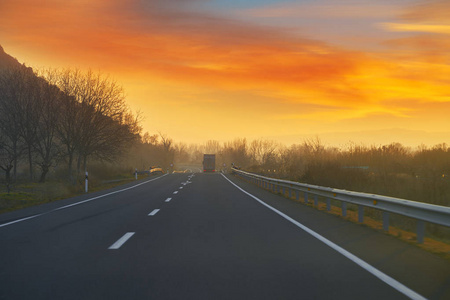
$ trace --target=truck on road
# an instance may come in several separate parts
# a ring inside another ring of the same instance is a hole
[[[203,161],[203,172],[215,172],[215,154],[204,154]]]

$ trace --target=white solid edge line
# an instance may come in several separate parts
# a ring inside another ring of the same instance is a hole
[[[24,218],[20,219],[6,223],[0,225],[0,228],[3,227],[14,224],[15,223],[16,223],[30,219],[43,215],[41,214],[36,214],[38,215],[34,215]]]
[[[225,175],[221,174],[225,179],[238,189],[271,210],[292,223],[327,245],[332,248],[358,265],[384,282],[403,294],[412,299],[425,300],[425,298],[396,280],[380,271],[356,256],[322,236],[311,229],[302,224],[295,220],[278,210],[267,204],[263,201],[243,189],[228,179]]]
[[[101,198],[114,194],[118,193],[135,188],[139,186],[159,179],[167,175],[168,174],[164,174],[164,175],[135,185],[130,187],[119,190],[95,197],[84,200],[71,204],[64,206],[39,214],[30,216],[6,223],[2,224],[0,224],[0,228],[30,219],[37,217],[56,211],[64,209],[78,205],[95,200]]]
[[[130,238],[136,233],[134,232],[128,232],[118,240],[112,245],[107,249],[115,250],[118,249]]]
[[[149,212],[148,216],[153,216],[157,214],[160,210],[161,209],[155,209],[150,213]]]

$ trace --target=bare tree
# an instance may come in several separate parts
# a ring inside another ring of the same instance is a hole
[[[40,93],[39,88],[39,84],[35,75],[33,72],[27,72],[23,74],[22,81],[19,88],[21,89],[21,95],[18,102],[21,113],[20,116],[19,123],[21,130],[21,134],[25,143],[29,170],[29,176],[31,182],[34,178],[33,162],[35,145],[37,140],[37,132],[40,116],[39,112],[41,104],[39,100]]]
[[[142,143],[147,144],[157,145],[159,140],[159,135],[157,134],[151,135],[147,132],[145,132],[141,139]]]
[[[268,140],[258,139],[260,140],[255,140],[251,142],[249,149],[249,153],[254,163],[261,165],[263,167],[270,167],[267,165],[272,165],[276,164],[275,159],[276,161],[276,152],[278,145],[276,142]]]
[[[69,98],[63,105],[63,116],[59,129],[60,138],[66,149],[70,174],[72,174],[72,165],[76,156],[78,174],[82,165],[85,170],[88,157],[94,156],[102,160],[112,160],[121,153],[127,147],[131,147],[131,141],[137,138],[141,130],[139,123],[139,114],[135,116],[129,110],[126,104],[123,88],[114,81],[106,76],[89,71],[84,73],[78,70],[62,70],[54,82]]]
[[[49,171],[51,166],[56,164],[56,160],[60,157],[61,151],[61,144],[58,138],[58,126],[59,126],[62,113],[61,105],[63,101],[67,101],[65,96],[58,87],[50,84],[40,77],[39,84],[39,95],[38,102],[39,106],[37,112],[39,116],[38,126],[36,128],[36,135],[35,150],[37,158],[37,163],[41,169],[40,182],[45,182],[47,174]],[[45,77],[49,78],[57,76],[53,70],[45,70],[47,71],[42,71]]]
[[[221,145],[220,145],[219,141],[213,140],[209,140],[205,143],[204,148],[204,152],[208,154],[214,154],[219,153],[220,149],[221,149]]]
[[[190,158],[187,150],[188,148],[186,144],[184,143],[179,143],[175,145],[175,155],[174,160],[178,163],[188,163]]]
[[[248,147],[246,138],[240,139],[242,138],[237,138],[230,142],[226,142],[222,151],[222,155],[224,160],[234,164],[235,166],[239,166],[244,167],[250,164],[250,160],[248,154]]]
[[[168,134],[164,134],[160,132],[159,131],[159,135],[161,139],[161,145],[163,149],[164,153],[164,166],[162,167],[168,168],[171,163],[173,162],[174,158],[173,140],[166,135]]]
[[[74,178],[73,165],[81,137],[81,111],[79,108],[80,104],[76,100],[74,95],[78,94],[80,87],[77,79],[82,75],[78,70],[73,71],[68,69],[66,70],[48,70],[42,74],[43,76],[50,84],[55,85],[63,92],[59,107],[60,111],[60,116],[57,128],[58,138],[61,144],[64,148],[64,155],[67,159],[69,180],[75,183]]]
[[[0,168],[5,171],[8,188],[11,181],[16,179],[18,161],[21,157],[25,150],[24,142],[22,136],[21,123],[23,119],[20,102],[23,95],[23,78],[28,70],[23,67],[9,67],[0,69],[0,164]],[[11,177],[11,170],[13,173]]]

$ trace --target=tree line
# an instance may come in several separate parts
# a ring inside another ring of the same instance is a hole
[[[5,179],[7,186],[17,178],[17,171],[20,164],[26,164],[30,181],[34,180],[35,165],[39,171],[39,182],[44,182],[50,169],[64,162],[67,167],[67,178],[72,182],[80,172],[85,169],[88,159],[93,158],[106,161],[110,161],[123,154],[127,145],[138,139],[141,131],[138,115],[132,113],[126,104],[123,88],[110,78],[99,73],[69,69],[61,70],[49,69],[36,72],[22,65],[4,67],[0,69],[0,167],[5,173]]]
[[[244,138],[238,138],[224,143],[212,140],[200,145],[178,145],[173,149],[178,149],[175,160],[180,157],[192,163],[201,163],[203,153],[216,153],[216,168],[220,169],[224,168],[229,170],[232,164],[242,169],[262,175],[329,187],[377,194],[448,206],[450,205],[450,147],[444,143],[432,146],[421,145],[414,149],[398,143],[393,143],[385,145],[363,145],[352,143],[342,148],[328,147],[318,138],[306,140],[290,146],[286,146],[271,140],[259,139],[249,141]]]

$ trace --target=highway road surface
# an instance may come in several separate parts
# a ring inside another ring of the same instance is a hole
[[[367,227],[355,224],[276,195],[229,175],[198,173],[194,174],[172,174],[138,181],[106,191],[76,197],[0,215],[0,299],[426,299],[450,299],[450,262]]]

